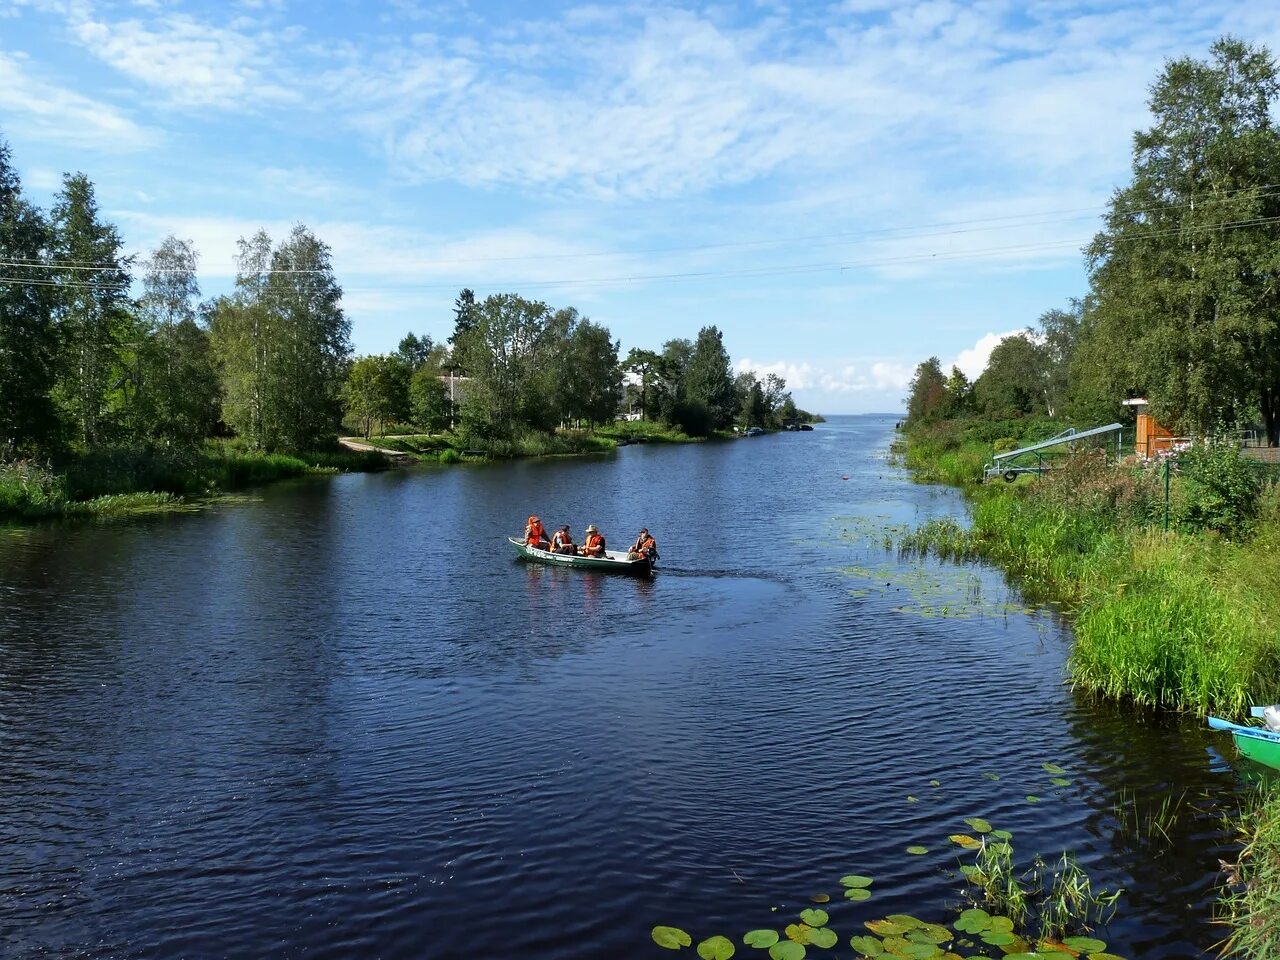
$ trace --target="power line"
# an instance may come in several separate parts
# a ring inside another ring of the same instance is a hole
[[[921,239],[977,233],[998,229],[1014,229],[1091,219],[1101,215],[1094,206],[962,220],[834,233],[681,246],[555,254],[539,254],[504,257],[481,257],[423,260],[417,262],[417,266],[545,261],[636,256],[640,255],[750,248],[805,243],[837,243],[846,240],[908,234],[900,239]],[[1197,203],[1252,191],[1251,199],[1262,199],[1280,194],[1280,183],[1204,194],[1184,201],[1126,211],[1125,216],[1132,216],[1189,207]],[[46,260],[31,258],[0,259],[0,267],[22,267],[104,272],[121,269],[119,265],[69,260]],[[297,269],[268,269],[251,272],[257,276],[310,274],[324,271]],[[162,268],[156,272],[182,272],[185,268]]]

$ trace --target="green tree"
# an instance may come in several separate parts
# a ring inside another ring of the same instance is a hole
[[[684,376],[683,389],[687,398],[699,401],[706,407],[711,417],[713,427],[722,429],[732,425],[738,405],[729,355],[723,344],[722,334],[714,325],[700,329]]]
[[[450,423],[453,415],[452,405],[448,396],[448,390],[437,371],[425,365],[415,370],[411,378],[409,388],[410,415],[413,423],[418,427],[428,433],[439,433],[446,429]]]
[[[397,354],[410,372],[415,371],[429,361],[435,346],[431,337],[425,334],[420,337],[409,331],[400,342],[397,349]]]
[[[350,353],[350,325],[341,308],[341,290],[333,274],[329,248],[300,224],[274,252],[268,235],[261,231],[249,240],[241,240],[235,293],[221,300],[214,311],[212,334],[221,366],[225,420],[255,446],[267,450],[306,450],[325,443],[335,435],[340,417],[340,397]]]
[[[545,430],[554,428],[556,420],[554,405],[546,394],[546,378],[555,373],[539,367],[539,361],[545,360],[553,313],[546,303],[526,300],[513,293],[489,296],[475,308],[473,325],[458,334],[455,349],[469,358],[467,372],[469,376],[462,412],[463,427],[469,432],[485,438],[511,436],[519,426],[528,425]]]
[[[143,294],[138,304],[143,340],[136,354],[134,431],[137,435],[171,445],[196,444],[213,431],[218,419],[219,385],[208,333],[197,321],[196,303],[200,292],[197,277],[198,255],[191,244],[170,235],[154,251],[144,267]]]
[[[1071,387],[1071,371],[1074,357],[1080,338],[1082,319],[1082,303],[1073,299],[1068,310],[1054,309],[1043,312],[1038,321],[1039,331],[1037,335],[1041,348],[1041,355],[1045,368],[1045,396],[1047,411],[1050,417],[1060,416],[1067,409]]]
[[[941,371],[940,362],[937,357],[932,357],[919,364],[910,383],[907,401],[908,413],[907,419],[910,424],[917,425],[934,421],[945,415],[946,403],[946,379]]]
[[[949,419],[962,418],[971,412],[973,404],[973,387],[964,372],[957,367],[953,365],[945,384],[944,416]]]
[[[57,394],[82,446],[91,447],[110,437],[113,415],[120,413],[123,396],[118,390],[126,378],[125,352],[136,348],[140,334],[135,325],[129,293],[131,258],[123,255],[123,243],[115,226],[101,219],[92,183],[81,173],[66,175],[52,210],[53,260],[60,265],[54,272],[58,279],[57,316],[63,343],[62,369]]]
[[[641,415],[643,419],[650,419],[653,411],[650,405],[650,388],[653,379],[658,373],[661,357],[654,351],[638,348],[631,348],[622,366],[624,370],[638,376],[640,383],[640,397]]]
[[[618,359],[619,343],[612,339],[608,329],[588,320],[581,320],[574,325],[567,344],[566,384],[568,388],[566,414],[569,419],[582,420],[592,426],[612,420],[616,415],[622,400],[622,371]]]
[[[404,421],[409,418],[409,369],[399,355],[373,355],[356,359],[351,365],[342,392],[347,415],[354,418],[361,424],[363,435],[366,439],[370,436],[373,421],[378,420],[380,434],[385,433],[386,422]]]
[[[1120,399],[1129,391],[1146,393],[1159,420],[1183,430],[1209,430],[1219,421],[1234,422],[1259,408],[1273,442],[1280,437],[1280,292],[1275,281],[1280,265],[1271,223],[1280,213],[1280,195],[1273,189],[1280,176],[1280,140],[1272,113],[1280,87],[1270,52],[1227,37],[1213,44],[1208,61],[1186,58],[1169,61],[1150,91],[1151,127],[1134,136],[1132,182],[1114,194],[1104,227],[1088,249],[1091,290],[1082,328],[1091,340],[1085,355],[1102,369],[1089,388],[1110,387]]]
[[[1048,377],[1044,350],[1024,334],[1015,334],[1004,339],[993,349],[983,373],[974,384],[974,400],[988,418],[1005,419],[1047,412],[1045,393]]]
[[[48,226],[38,209],[23,198],[20,180],[12,165],[8,144],[0,139],[0,259],[8,263],[4,273],[15,282],[0,283],[0,459],[20,455],[37,455],[47,452],[60,427],[51,395],[57,376],[57,334],[53,318],[54,292],[46,262],[50,236]]]

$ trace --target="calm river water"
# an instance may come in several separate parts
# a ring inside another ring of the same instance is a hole
[[[783,924],[817,892],[829,893],[838,957],[863,920],[902,910],[947,923],[960,898],[948,836],[977,814],[1012,832],[1020,860],[1074,849],[1100,885],[1127,889],[1105,940],[1128,958],[1198,957],[1223,935],[1210,921],[1218,858],[1232,852],[1218,815],[1238,793],[1230,746],[1187,724],[1089,704],[1061,684],[1070,635],[1050,612],[1024,610],[995,570],[899,560],[883,544],[896,526],[965,512],[955,491],[914,485],[886,459],[893,417],[840,418],[811,432],[695,446],[640,446],[593,458],[343,476],[264,488],[249,502],[145,521],[0,530],[0,955],[76,957],[592,958],[668,956],[648,939],[653,924],[675,924],[699,937]],[[505,541],[532,511],[550,524],[596,522],[618,547],[644,522],[657,535],[663,560],[652,582],[521,564]],[[1186,790],[1168,841],[1121,822]],[[837,878],[852,871],[876,877],[872,901],[843,902]],[[1052,786],[1044,762],[1065,767],[1070,785]]]

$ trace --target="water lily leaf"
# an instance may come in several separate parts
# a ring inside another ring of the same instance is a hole
[[[859,888],[868,887],[874,882],[873,878],[860,875],[847,875],[839,879],[840,884],[845,887],[850,888]]]
[[[975,865],[966,864],[959,867],[960,871],[968,878],[973,880],[980,876],[980,869]]]
[[[885,952],[880,940],[874,937],[865,935],[851,937],[850,946],[863,957],[870,958],[879,957]]]
[[[867,921],[863,925],[872,932],[882,937],[886,937],[899,936],[907,931],[908,928],[894,921],[887,919]]]
[[[1124,958],[1118,956],[1110,953],[1095,953],[1089,955],[1089,960],[1124,960]]]
[[[779,942],[779,935],[775,930],[769,929],[758,929],[747,932],[742,939],[745,945],[757,948],[768,948]]]
[[[886,917],[889,921],[898,925],[907,931],[922,928],[925,926],[924,922],[910,915],[898,914],[891,914]]]
[[[1057,950],[1050,950],[1038,949],[1032,953],[1024,956],[1038,960],[1076,960],[1076,954]]]
[[[957,930],[968,933],[979,933],[989,927],[992,918],[986,911],[978,908],[970,908],[962,912],[954,925]]]
[[[927,847],[916,845],[906,847],[906,852],[913,855],[923,855],[928,853]]]
[[[996,946],[1006,945],[1014,942],[1015,938],[1011,933],[993,931],[989,931],[982,934],[981,938],[985,943]]]
[[[1041,801],[1039,797],[1034,795],[1027,795],[1025,799],[1028,803],[1033,804],[1037,804]]]
[[[965,849],[976,849],[982,846],[980,842],[972,836],[955,834],[949,837],[949,841]]]
[[[1064,787],[1070,785],[1071,781],[1070,779],[1063,777],[1051,777],[1050,782],[1053,786]]]
[[[936,944],[941,944],[953,940],[953,934],[945,927],[941,925],[931,923],[925,925],[920,932],[932,942]]]
[[[887,953],[899,957],[905,957],[909,955],[906,952],[907,948],[912,945],[908,941],[900,937],[887,937],[884,941],[884,948]]]
[[[942,785],[940,781],[936,779],[929,780],[929,785],[934,788],[938,788]]]
[[[908,795],[906,799],[910,803],[915,803],[919,802],[918,798],[912,795]]]
[[[828,894],[822,893],[810,895],[811,902],[818,904],[825,904],[830,902],[831,898]]]
[[[827,912],[821,909],[815,908],[809,908],[800,912],[800,919],[810,927],[822,927],[826,925],[829,920],[829,916]]]
[[[985,772],[981,775],[986,779],[992,781],[999,781],[1000,779],[999,774],[992,772]]]
[[[787,939],[797,943],[804,944],[810,943],[808,934],[811,928],[806,924],[800,923],[798,924],[789,924],[784,929],[784,933]]]
[[[717,935],[709,938],[699,943],[696,949],[699,957],[703,960],[730,960],[734,955],[736,951],[734,944],[725,937]]]
[[[1002,916],[993,916],[988,924],[989,930],[1000,933],[1011,933],[1014,927],[1014,923],[1010,918]]]
[[[1093,954],[1106,950],[1106,943],[1095,938],[1082,936],[1074,936],[1063,939],[1063,944],[1077,952]]]
[[[690,935],[682,929],[661,925],[653,927],[651,934],[652,938],[657,945],[666,949],[676,950],[691,945],[692,941]]]
[[[1067,771],[1063,768],[1055,764],[1047,762],[1041,765],[1044,770],[1052,775],[1059,776],[1064,775]]]
[[[804,960],[806,953],[805,947],[801,944],[787,940],[778,942],[769,948],[769,955],[772,960]]]
[[[829,949],[836,945],[838,938],[836,933],[828,927],[821,927],[811,931],[809,935],[810,943],[816,947],[823,949]]]
[[[966,818],[964,822],[970,826],[974,831],[980,834],[992,833],[992,826],[988,821],[983,818],[977,817]]]
[[[1006,830],[997,829],[991,832],[992,837],[1002,841],[1008,841],[1013,838],[1013,834]]]
[[[919,960],[929,960],[929,958],[940,957],[942,952],[935,944],[929,943],[908,943],[904,951],[905,956]]]
[[[845,898],[854,902],[859,902],[867,900],[871,897],[871,890],[864,888],[850,888],[845,891]]]

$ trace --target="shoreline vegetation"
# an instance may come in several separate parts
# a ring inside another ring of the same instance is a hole
[[[948,520],[927,523],[898,541],[902,552],[962,562],[981,560],[1003,567],[1029,600],[1057,604],[1075,628],[1067,679],[1077,690],[1146,708],[1247,718],[1249,706],[1280,702],[1280,478],[1265,457],[1245,457],[1241,436],[1256,437],[1271,448],[1280,443],[1280,288],[1275,283],[1275,231],[1255,218],[1280,212],[1275,188],[1280,131],[1273,119],[1280,81],[1271,52],[1228,37],[1213,44],[1208,60],[1172,59],[1150,89],[1151,127],[1135,133],[1131,182],[1114,193],[1101,229],[1086,250],[1088,293],[997,344],[976,381],[930,357],[915,369],[899,453],[917,481],[960,486],[972,507],[968,527]],[[1277,956],[1280,938],[1280,788],[1264,785],[1239,825],[1246,844],[1238,865],[1228,871],[1220,903],[1230,955],[1258,960]],[[1116,451],[1085,439],[1032,474],[981,482],[993,454],[1050,438],[1069,426],[1083,429],[1119,421],[1134,438],[1133,406],[1142,405],[1144,434],[1160,442]]]
[[[511,292],[480,298],[466,288],[456,298],[447,342],[409,332],[392,353],[356,357],[329,246],[302,223],[278,243],[263,230],[238,240],[233,290],[201,301],[197,251],[191,242],[169,235],[140,263],[128,253],[118,227],[103,218],[92,181],[83,173],[67,174],[48,212],[26,201],[7,143],[0,137],[0,259],[11,265],[0,289],[0,521],[123,514],[167,509],[276,479],[322,471],[384,469],[389,457],[447,462],[603,452],[623,442],[684,442],[817,420],[796,406],[782,377],[734,367],[718,328],[705,325],[693,339],[671,338],[657,350],[634,347],[623,357],[609,330],[569,306],[558,308]],[[368,442],[375,426],[409,427],[408,435],[381,441],[381,451],[346,451],[338,441],[344,422]]]

